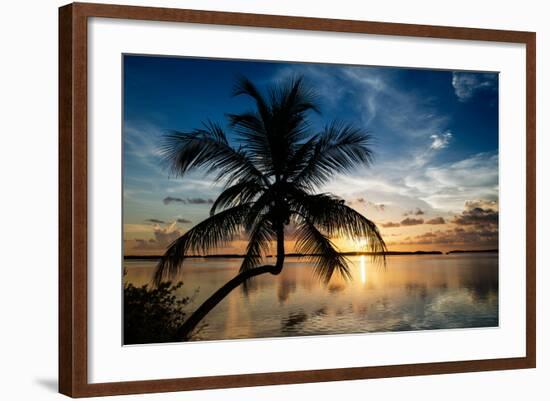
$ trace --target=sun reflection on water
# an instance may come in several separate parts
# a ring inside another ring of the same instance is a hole
[[[366,273],[366,263],[365,256],[363,255],[361,255],[359,259],[360,279],[363,284],[365,284],[367,280]]]

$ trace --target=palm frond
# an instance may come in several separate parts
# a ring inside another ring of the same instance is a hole
[[[270,132],[274,133],[275,137],[272,142],[273,160],[278,174],[285,174],[288,163],[300,145],[299,144],[311,136],[311,131],[309,121],[307,118],[308,112],[320,112],[317,100],[317,95],[311,88],[305,85],[302,77],[294,77],[285,84],[284,83],[271,88],[270,93],[272,112],[271,127]]]
[[[289,159],[287,165],[284,177],[285,181],[290,177],[294,177],[306,167],[312,155],[316,148],[318,140],[318,135],[314,135],[306,141],[298,145],[296,150]]]
[[[313,223],[307,220],[303,220],[297,227],[296,232],[296,250],[301,253],[308,254],[315,262],[314,273],[325,283],[329,282],[336,271],[339,275],[346,280],[351,280],[351,274],[345,257],[338,252],[330,239],[318,230]]]
[[[302,76],[295,76],[283,84],[271,88],[270,95],[271,102],[273,109],[277,110],[288,116],[298,115],[308,111],[312,111],[320,113],[320,108],[318,102],[318,95],[312,88],[307,86]]]
[[[245,217],[244,226],[247,231],[251,231],[253,228],[259,221],[264,216],[268,215],[277,196],[277,191],[271,186],[265,191],[255,200],[251,206],[249,211]]]
[[[303,169],[293,177],[293,181],[298,184],[311,189],[318,187],[325,183],[337,173],[343,173],[352,171],[357,166],[362,164],[368,166],[373,162],[373,152],[371,148],[372,136],[363,129],[347,124],[336,122],[332,122],[319,136],[316,145]]]
[[[240,268],[240,272],[246,271],[259,265],[262,259],[269,251],[270,247],[270,242],[274,239],[275,233],[269,220],[264,215],[249,233],[249,241],[246,253]]]
[[[235,93],[247,95],[255,100],[257,110],[240,114],[229,114],[230,123],[244,143],[243,148],[257,158],[256,162],[262,164],[264,174],[279,176],[283,175],[287,163],[298,147],[299,143],[310,136],[310,128],[306,115],[309,111],[318,112],[317,98],[313,90],[304,85],[302,78],[294,78],[287,83],[274,86],[269,89],[267,98],[249,81],[245,79],[240,80]]]
[[[271,174],[274,170],[272,157],[273,151],[273,135],[269,132],[271,124],[271,114],[267,117],[262,117],[258,112],[253,111],[237,114],[228,114],[229,124],[236,134],[238,138],[243,144],[243,148],[252,157],[254,161],[261,169],[264,174]]]
[[[174,277],[179,271],[186,256],[192,253],[197,253],[202,254],[207,253],[211,250],[227,243],[237,235],[241,229],[246,215],[250,208],[250,204],[243,204],[238,206],[225,210],[206,219],[192,228],[172,243],[161,258],[156,267],[154,278],[154,282],[157,286],[165,279]]]
[[[230,145],[224,132],[218,124],[209,122],[201,129],[196,129],[190,132],[173,131],[164,136],[164,140],[160,150],[161,156],[171,172],[177,176],[182,176],[190,170],[203,167],[206,173],[218,172],[215,181],[223,180],[229,184],[237,181],[250,180],[261,181],[265,179],[248,155],[240,149],[235,149]]]
[[[385,262],[386,245],[375,223],[345,204],[343,200],[328,194],[322,194],[310,195],[303,191],[295,191],[293,194],[292,207],[297,212],[298,220],[305,219],[311,221],[314,225],[318,227],[331,238],[342,237],[353,239],[362,239],[366,240],[366,247],[367,251],[372,252],[373,259]]]
[[[245,77],[240,77],[237,81],[233,91],[233,95],[236,96],[244,95],[250,97],[254,101],[261,118],[265,121],[269,121],[270,117],[271,107],[258,89],[250,80]]]
[[[244,203],[252,202],[255,198],[259,196],[264,192],[266,187],[255,181],[242,181],[224,189],[214,202],[210,211],[210,215],[214,215],[221,210],[231,207],[237,206]]]

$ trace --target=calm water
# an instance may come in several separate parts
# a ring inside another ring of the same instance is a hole
[[[484,327],[498,326],[498,254],[458,254],[454,255],[415,255],[389,256],[386,268],[371,264],[367,256],[351,257],[353,280],[347,283],[335,278],[327,285],[323,285],[313,276],[311,265],[302,259],[286,258],[283,272],[277,276],[268,275],[256,277],[247,296],[238,287],[203,320],[206,325],[197,336],[197,340],[208,340],[391,331]],[[181,275],[175,281],[185,282],[180,292],[182,296],[190,296],[198,292],[189,308],[193,310],[237,273],[241,259],[187,259]],[[144,260],[128,260],[124,262],[127,269],[126,281],[138,285],[150,283],[156,261]]]

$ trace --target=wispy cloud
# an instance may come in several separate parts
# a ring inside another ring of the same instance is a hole
[[[473,98],[476,93],[485,90],[495,90],[497,85],[498,75],[494,73],[488,73],[484,74],[464,72],[453,72],[452,85],[456,95],[461,102],[465,102]]]
[[[409,90],[403,90],[395,81],[391,71],[382,69],[369,69],[354,67],[343,68],[343,73],[351,82],[351,86],[357,88],[356,99],[356,106],[362,110],[363,120],[367,126],[374,122],[379,125],[393,131],[396,135],[410,138],[426,138],[435,133],[443,131],[446,127],[449,120],[448,116],[439,112],[430,99]]]
[[[475,154],[464,159],[452,162],[431,163],[422,167],[417,166],[408,158],[382,162],[371,169],[364,170],[353,175],[338,176],[334,181],[326,185],[322,190],[333,193],[346,199],[368,198],[372,203],[385,205],[386,215],[374,215],[379,220],[397,219],[404,215],[414,215],[418,208],[428,216],[450,217],[463,210],[465,199],[484,199],[488,201],[498,200],[498,154],[490,152]],[[369,216],[373,217],[374,208],[366,209]]]
[[[162,168],[159,147],[163,133],[161,129],[150,123],[145,123],[138,126],[125,120],[123,132],[124,146],[124,151],[126,162],[130,160],[138,162],[141,167],[147,169],[151,173],[160,173],[165,174]]]
[[[465,199],[483,199],[494,200],[498,198],[498,153],[479,153],[465,159],[450,163],[444,163],[437,165],[432,165],[406,174],[405,182],[410,191],[413,187],[420,197],[428,202],[432,207],[456,211],[461,210]]]
[[[391,131],[396,135],[406,138],[428,138],[435,133],[444,132],[449,121],[449,116],[441,113],[433,99],[403,88],[395,79],[395,70],[372,67],[342,66],[332,66],[308,64],[288,66],[280,69],[278,74],[274,76],[272,81],[275,82],[299,75],[303,75],[314,88],[326,106],[334,111],[340,112],[342,104],[347,104],[353,108],[347,112],[352,112],[361,118],[361,122],[367,129],[374,125]]]

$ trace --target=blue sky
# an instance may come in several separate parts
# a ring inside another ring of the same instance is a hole
[[[331,120],[341,120],[365,127],[375,136],[376,163],[369,169],[361,168],[351,174],[337,178],[321,190],[334,193],[378,224],[392,249],[435,249],[463,247],[498,247],[498,73],[490,73],[428,70],[400,68],[161,57],[125,55],[124,60],[124,227],[127,253],[159,253],[167,243],[207,216],[210,202],[221,191],[199,171],[182,178],[171,178],[159,162],[158,146],[163,133],[172,129],[184,131],[200,127],[203,121],[210,120],[226,125],[225,114],[242,112],[253,107],[249,99],[231,96],[236,77],[246,76],[262,89],[299,74],[318,92],[322,114],[310,116],[314,128],[319,130]],[[342,244],[343,250],[348,250],[351,244]],[[228,129],[230,141],[235,140]]]

